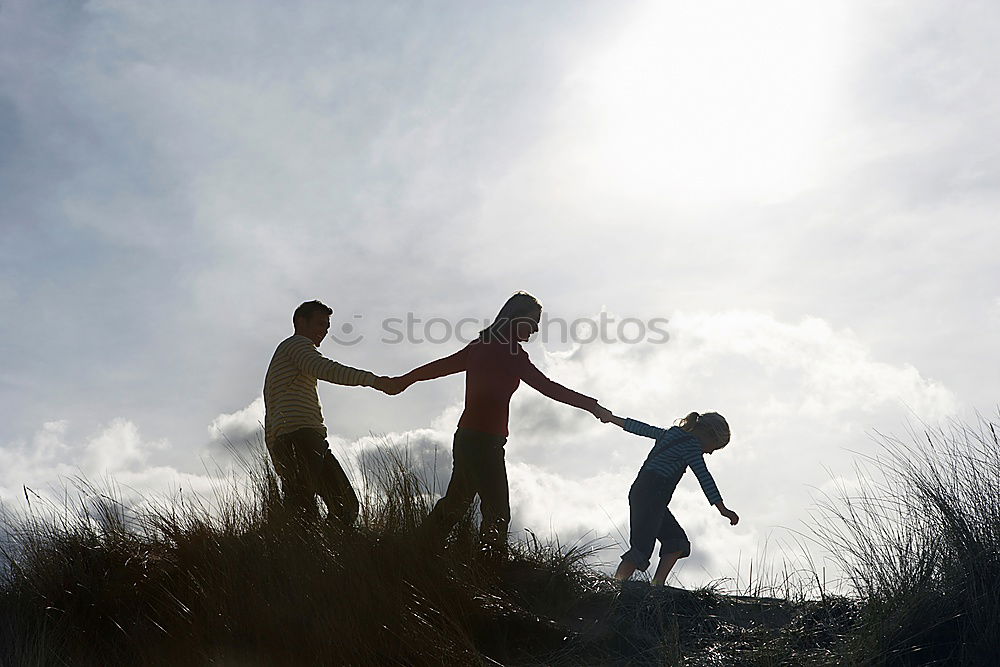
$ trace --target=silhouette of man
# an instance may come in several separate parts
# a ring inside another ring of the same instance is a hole
[[[281,481],[285,504],[290,510],[312,520],[319,518],[315,495],[321,496],[328,509],[328,523],[335,519],[349,526],[354,524],[359,512],[358,500],[349,480],[329,448],[316,383],[321,380],[341,385],[372,387],[386,393],[398,393],[398,389],[390,379],[344,365],[323,356],[317,348],[328,333],[333,309],[316,300],[302,303],[293,313],[294,334],[278,345],[268,367],[263,390],[265,409],[265,442],[275,469]]]

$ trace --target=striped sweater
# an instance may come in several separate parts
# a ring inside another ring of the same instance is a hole
[[[326,435],[316,382],[321,379],[336,384],[351,386],[372,386],[376,376],[372,373],[345,366],[323,356],[309,338],[296,334],[282,341],[275,350],[266,374],[263,391],[265,410],[265,442],[270,450],[275,437],[303,428],[312,428]]]
[[[648,471],[669,478],[679,479],[688,467],[694,472],[709,503],[713,505],[722,502],[722,497],[704,461],[704,454],[700,441],[690,433],[676,426],[666,429],[658,428],[633,419],[625,419],[624,430],[634,434],[655,439],[655,443],[639,472]]]

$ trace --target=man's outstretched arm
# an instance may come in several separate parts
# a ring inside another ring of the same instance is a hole
[[[357,386],[376,387],[377,376],[371,372],[346,366],[323,356],[316,347],[303,339],[302,343],[289,351],[289,358],[296,367],[303,373],[331,383],[347,386]]]

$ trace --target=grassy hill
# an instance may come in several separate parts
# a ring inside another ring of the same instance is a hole
[[[818,534],[843,561],[856,591],[850,598],[788,599],[729,596],[710,590],[653,589],[641,581],[617,584],[591,566],[596,544],[542,544],[531,535],[513,544],[506,561],[487,560],[476,550],[476,530],[470,514],[444,549],[424,539],[418,527],[430,506],[419,480],[391,453],[372,462],[364,472],[368,494],[357,530],[302,524],[284,516],[274,477],[263,459],[247,463],[246,487],[211,504],[183,499],[132,509],[84,484],[79,506],[37,508],[26,516],[6,517],[7,542],[0,593],[0,659],[3,665],[203,665],[347,664],[356,665],[693,665],[990,664],[1000,651],[1000,448],[990,422],[931,433],[922,449],[888,440],[879,467],[885,477],[857,496],[831,499]]]

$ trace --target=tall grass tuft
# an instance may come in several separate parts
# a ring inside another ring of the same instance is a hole
[[[842,489],[838,498],[827,498],[820,508],[824,520],[813,528],[817,536],[841,562],[864,609],[851,653],[861,662],[895,665],[952,664],[978,665],[994,664],[1000,654],[1000,446],[995,423],[981,417],[974,425],[955,422],[946,427],[910,433],[908,441],[878,434],[879,453],[866,460],[873,476],[859,475],[860,488],[852,493]]]

